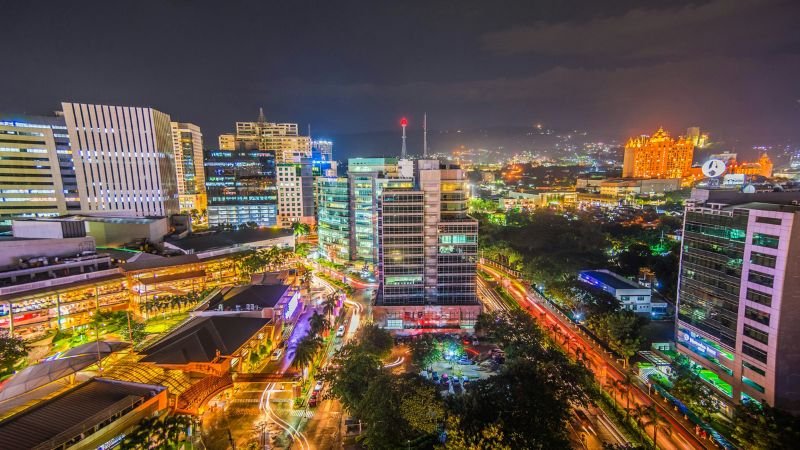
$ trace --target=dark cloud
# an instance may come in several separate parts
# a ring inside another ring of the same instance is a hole
[[[584,21],[571,21],[552,23],[540,22],[534,25],[517,27],[485,34],[482,38],[483,49],[505,55],[527,53],[557,56],[580,56],[586,58],[612,58],[611,62],[622,59],[665,57],[692,58],[710,55],[739,55],[757,52],[775,52],[787,45],[800,43],[800,33],[793,32],[797,29],[797,2],[793,0],[715,0],[702,4],[693,4],[667,9],[637,8],[616,16],[597,17]]]
[[[262,105],[270,119],[310,124],[324,134],[353,133],[392,129],[401,115],[409,115],[415,125],[426,110],[434,127],[483,127],[543,123],[621,138],[663,124],[677,132],[689,125],[699,125],[719,135],[761,140],[800,139],[800,105],[800,31],[800,2],[793,0],[536,0],[441,0],[394,2],[297,0],[290,2],[225,1],[86,1],[76,2],[18,2],[4,5],[0,38],[8,50],[0,76],[0,111],[43,112],[55,109],[62,100],[154,106],[180,120],[195,122],[203,128],[207,144],[213,146],[218,134],[232,129],[234,121],[253,119]]]

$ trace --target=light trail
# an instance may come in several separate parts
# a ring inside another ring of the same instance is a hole
[[[310,450],[311,447],[303,433],[302,433],[288,422],[279,417],[271,408],[270,401],[275,383],[268,383],[262,394],[260,404],[261,408],[267,416],[267,418],[272,420],[282,429],[288,433],[293,442],[297,442],[302,450]]]
[[[383,368],[391,368],[396,367],[400,365],[404,362],[405,358],[401,356],[394,361],[383,365]]]
[[[569,337],[570,342],[577,343],[596,369],[589,368],[601,386],[602,371],[608,377],[620,380],[624,378],[626,371],[618,366],[614,360],[609,358],[606,351],[597,343],[592,340],[565,317],[561,317],[560,312],[551,310],[546,303],[540,303],[532,296],[539,296],[536,292],[529,294],[524,286],[512,276],[488,265],[480,264],[480,268],[497,279],[508,280],[508,284],[504,287],[513,298],[536,319],[556,326],[561,333]],[[662,448],[673,449],[701,449],[712,448],[716,443],[704,443],[663,404],[649,395],[636,381],[636,377],[631,385],[634,389],[632,399],[634,404],[648,405],[655,405],[661,417],[668,421],[673,432],[669,435],[659,433],[659,444]],[[559,340],[555,339],[557,345],[561,345],[569,353],[569,347]]]

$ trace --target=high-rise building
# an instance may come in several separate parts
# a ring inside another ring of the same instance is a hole
[[[337,166],[336,162],[333,159],[333,145],[332,141],[326,140],[318,140],[312,141],[312,149],[311,156],[314,176],[336,176]]]
[[[314,222],[314,184],[311,161],[305,158],[299,163],[277,163],[277,190],[278,224],[283,227],[291,227],[292,223],[300,222],[310,224]]]
[[[348,262],[350,258],[350,193],[348,177],[318,177],[316,181],[317,189],[317,224],[319,247],[320,253],[329,260],[339,263]]]
[[[387,328],[472,328],[482,307],[476,296],[476,275],[478,224],[476,220],[468,216],[466,203],[468,198],[466,174],[460,168],[444,165],[437,160],[417,160],[415,170],[415,187],[387,187],[381,193],[378,211],[378,263],[379,285],[375,312],[376,322]]]
[[[209,227],[236,226],[251,223],[261,226],[273,226],[277,224],[277,192],[274,160],[271,154],[256,149],[227,151],[217,150],[208,152],[205,160],[206,178],[206,186],[208,198],[208,217]]]
[[[189,123],[171,122],[172,136],[180,207],[181,211],[201,210],[206,209],[207,205],[205,183],[205,175],[203,163],[203,145],[201,129],[196,125]]]
[[[695,148],[704,148],[708,145],[709,137],[707,133],[701,133],[700,127],[688,127],[686,134],[686,139],[692,143]]]
[[[68,135],[63,117],[51,116],[0,115],[0,225],[11,225],[11,219],[15,217],[41,217],[56,216],[81,209]]]
[[[294,123],[283,123],[267,122],[261,110],[258,120],[254,122],[236,122],[236,133],[233,137],[234,147],[238,149],[245,148],[272,152],[277,163],[298,162],[302,158],[312,158],[312,149],[310,137],[300,135],[298,124]],[[230,135],[221,135],[220,140],[220,146],[230,147]]]
[[[111,212],[145,216],[168,216],[179,212],[179,205],[174,154],[169,115],[150,108],[114,106],[71,103],[62,103],[63,111],[72,151],[82,212],[101,213]]]
[[[800,219],[799,194],[785,192],[777,193],[747,194],[725,191],[704,191],[706,196],[688,204],[685,213],[679,281],[676,332],[677,350],[690,358],[701,379],[708,383],[714,393],[728,406],[752,400],[800,413],[800,393],[797,389],[796,377],[800,370],[800,354],[796,350],[796,344],[800,339]]]
[[[676,140],[660,127],[652,136],[641,136],[637,138],[632,138],[625,144],[623,171],[622,176],[626,178],[653,178],[668,179],[689,177],[693,158],[694,146],[691,141],[681,137]]]

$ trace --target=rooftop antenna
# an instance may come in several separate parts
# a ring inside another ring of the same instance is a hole
[[[423,126],[423,157],[427,157],[427,113],[424,113]]]
[[[404,159],[406,158],[406,128],[408,124],[408,120],[404,117],[400,120],[400,124],[402,128],[402,141],[401,158]]]

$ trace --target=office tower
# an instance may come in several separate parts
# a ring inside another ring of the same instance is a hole
[[[277,192],[278,224],[283,227],[290,227],[294,223],[299,222],[311,224],[314,222],[314,190],[311,160],[305,158],[299,163],[277,163]]]
[[[676,333],[677,349],[693,362],[701,378],[711,386],[713,393],[728,405],[754,400],[794,412],[800,412],[800,393],[797,389],[796,377],[800,370],[800,355],[795,348],[800,339],[800,209],[797,205],[800,195],[793,193],[744,194],[724,191],[704,191],[707,198],[686,205],[678,294]]]
[[[260,226],[273,226],[277,224],[277,188],[275,184],[275,168],[273,156],[267,152],[255,149],[227,151],[217,150],[208,152],[205,162],[206,176],[206,186],[208,198],[208,215],[209,227],[239,226],[248,223]]]
[[[438,160],[417,160],[415,170],[415,187],[387,188],[381,193],[378,214],[378,259],[379,287],[375,313],[377,322],[386,328],[472,328],[482,308],[476,296],[476,274],[478,222],[467,215],[467,178],[462,169],[441,164]]]
[[[628,178],[659,178],[664,179],[689,177],[692,163],[694,146],[691,141],[681,137],[677,140],[672,138],[660,127],[652,136],[642,136],[630,139],[625,145],[623,171],[622,176]]]
[[[48,117],[44,116],[0,115],[0,225],[11,225],[11,217],[41,217],[56,216],[81,209],[68,135],[63,117],[57,116]]]
[[[104,213],[113,212],[145,216],[168,216],[179,212],[179,206],[173,145],[171,136],[169,115],[150,108],[131,107],[69,103],[61,103],[72,149],[82,211],[86,213]]]
[[[318,177],[316,181],[317,187],[317,221],[319,253],[329,260],[339,263],[350,261],[350,199],[348,177]]]
[[[203,144],[201,131],[198,126],[190,123],[171,122],[172,136],[180,207],[181,211],[201,210],[206,209],[207,205],[205,182],[205,175],[203,163]]]

